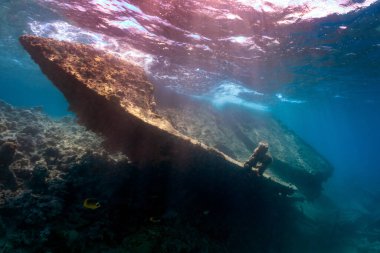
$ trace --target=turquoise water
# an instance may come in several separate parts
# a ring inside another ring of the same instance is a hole
[[[65,40],[90,44],[117,54],[140,65],[146,69],[152,82],[195,99],[199,99],[222,111],[230,105],[242,109],[247,113],[271,115],[282,122],[326,158],[334,167],[334,174],[325,185],[324,193],[347,212],[355,210],[369,214],[376,221],[380,221],[380,205],[377,201],[380,195],[380,158],[379,154],[380,128],[380,3],[376,1],[343,1],[339,4],[332,1],[289,1],[289,7],[280,1],[175,1],[169,4],[158,1],[51,1],[1,0],[0,5],[0,99],[17,106],[29,107],[42,106],[45,112],[53,117],[60,117],[70,114],[66,100],[42,73],[18,43],[18,37],[25,33]]]
[[[35,4],[22,1],[6,1],[1,3],[1,21],[3,25],[0,28],[1,39],[0,46],[2,52],[0,65],[1,71],[1,98],[10,103],[19,106],[44,106],[44,111],[53,116],[62,116],[67,114],[67,105],[62,95],[53,87],[45,76],[41,74],[39,69],[25,53],[18,41],[18,37],[22,34],[31,32],[29,23],[35,19],[49,20],[57,16],[46,10],[46,14],[43,9]]]

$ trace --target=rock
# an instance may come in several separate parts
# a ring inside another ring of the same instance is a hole
[[[32,176],[32,170],[30,169],[19,168],[21,169],[16,169],[14,172],[17,178],[24,180],[30,180],[30,179]]]
[[[45,189],[47,185],[46,183],[46,179],[48,175],[48,171],[46,167],[38,165],[33,169],[32,174],[30,181],[30,187],[35,191],[40,191]]]
[[[39,113],[43,112],[43,106],[35,106],[30,109],[35,112],[41,112]]]
[[[238,184],[242,186],[240,191],[252,191],[257,187],[263,187],[276,194],[280,191],[290,195],[296,188],[280,180],[275,181],[267,177],[247,182],[246,177],[242,171],[242,163],[235,160],[223,153],[183,134],[176,130],[168,120],[161,116],[157,115],[154,107],[156,103],[153,93],[153,86],[148,80],[143,69],[90,46],[60,41],[38,37],[25,35],[20,37],[20,42],[29,53],[44,73],[62,92],[70,104],[70,108],[76,113],[80,123],[92,130],[105,136],[108,140],[108,144],[122,150],[131,160],[134,164],[143,169],[165,166],[169,170],[169,174],[175,174],[179,182],[188,180],[201,173],[208,176],[209,184],[223,184],[217,178],[227,179],[224,188],[229,190],[229,184]]]
[[[16,144],[13,142],[4,142],[0,147],[0,167],[8,167],[13,161],[16,150]]]
[[[7,129],[7,127],[4,123],[0,122],[0,133],[5,132]]]
[[[46,148],[43,154],[45,155],[43,156],[49,157],[56,158],[60,156],[60,153],[58,148],[54,147],[49,147],[47,148]]]
[[[71,246],[76,243],[77,243],[80,238],[80,234],[75,230],[68,230],[63,232],[63,236],[64,236],[66,240],[68,245]]]
[[[19,112],[19,116],[20,116],[26,119],[27,120],[35,120],[36,118],[35,114],[30,110],[22,110]]]
[[[27,126],[20,132],[22,133],[31,135],[35,135],[39,133],[40,133],[40,128],[39,128],[36,126]]]
[[[32,155],[30,158],[31,163],[35,163],[40,160],[41,160],[42,157],[41,156],[36,154],[37,155]]]
[[[17,188],[17,184],[16,177],[12,171],[8,169],[0,168],[0,184],[2,184],[4,189],[7,189],[14,190]]]
[[[3,109],[5,112],[9,112],[12,111],[13,107],[9,104],[4,101],[0,100],[0,105]]]
[[[20,146],[19,149],[26,152],[33,152],[35,149],[35,140],[31,135],[23,133],[18,133],[16,139],[17,137],[17,142],[19,145]]]
[[[9,166],[14,160],[17,145],[13,142],[4,142],[0,147],[0,183],[2,183],[6,189],[12,189],[12,190],[16,189],[17,185],[16,178],[12,170],[10,170]]]
[[[1,238],[5,236],[7,231],[6,227],[1,219],[0,220],[0,238]]]
[[[11,129],[17,127],[16,122],[11,121],[7,121],[9,122],[6,122],[5,126],[7,129]]]

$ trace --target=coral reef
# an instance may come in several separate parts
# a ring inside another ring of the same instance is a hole
[[[194,170],[192,176],[181,180],[165,165],[142,169],[132,164],[124,155],[107,151],[102,147],[103,139],[75,123],[73,119],[68,117],[60,120],[53,120],[44,115],[39,109],[18,109],[0,101],[0,141],[2,145],[2,162],[13,175],[15,184],[9,181],[3,181],[0,190],[0,241],[2,252],[179,252],[248,252],[252,249],[265,249],[270,242],[273,248],[288,247],[281,238],[294,228],[292,224],[297,216],[296,210],[292,208],[292,201],[283,195],[278,194],[247,174],[242,174],[241,178],[222,174],[218,175],[210,171]],[[83,201],[87,198],[96,198],[101,203],[101,207],[94,210],[83,208]],[[242,245],[241,241],[251,242]],[[250,240],[251,236],[255,236],[255,240]],[[247,190],[248,185],[252,188]]]
[[[66,179],[76,167],[95,157],[101,157],[103,164],[108,168],[112,168],[113,164],[128,164],[127,158],[120,154],[109,154],[102,147],[102,139],[75,123],[73,118],[67,117],[56,122],[44,115],[39,108],[23,109],[17,109],[8,104],[0,101],[0,169],[1,176],[0,183],[0,211],[2,219],[0,232],[3,243],[1,252],[43,252],[43,244],[50,243],[51,235],[56,232],[57,226],[53,224],[59,222],[67,207],[73,203],[66,199],[70,181]],[[64,222],[59,226],[65,226]]]
[[[16,144],[8,141],[9,142],[3,142],[0,147],[0,181],[4,186],[8,188],[13,189],[16,187],[16,182],[14,173],[9,168],[9,166],[13,161],[15,154],[16,148]]]

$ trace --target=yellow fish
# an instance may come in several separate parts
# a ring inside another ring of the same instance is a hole
[[[155,223],[159,223],[161,220],[157,218],[153,217],[150,217],[149,220],[150,222]]]
[[[83,205],[84,208],[94,210],[100,207],[101,206],[99,202],[96,199],[92,198],[88,198],[84,200]]]

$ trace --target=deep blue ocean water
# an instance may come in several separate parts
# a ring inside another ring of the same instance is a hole
[[[325,157],[335,168],[334,174],[325,185],[325,193],[344,208],[360,205],[366,209],[368,201],[376,201],[380,194],[380,2],[350,1],[330,6],[327,1],[300,1],[310,6],[310,12],[295,7],[287,9],[275,1],[280,7],[271,9],[269,3],[258,1],[236,1],[244,6],[256,3],[265,6],[259,11],[238,10],[238,5],[231,5],[232,1],[218,1],[223,12],[206,14],[211,18],[224,17],[227,21],[220,18],[218,22],[229,24],[216,31],[218,23],[207,23],[214,29],[208,29],[178,21],[181,17],[170,18],[159,15],[134,1],[109,1],[115,5],[107,5],[107,1],[67,1],[68,5],[52,1],[0,0],[0,99],[17,106],[43,106],[45,112],[54,117],[61,117],[68,114],[67,103],[61,94],[42,73],[18,43],[18,36],[27,33],[67,40],[88,43],[115,52],[144,66],[150,73],[151,79],[178,92],[208,100],[213,105],[221,109],[228,104],[243,108],[249,113],[269,113],[281,121]],[[87,8],[92,8],[92,15],[103,13],[104,28],[98,28],[80,15]],[[249,19],[260,12],[262,21],[257,29]],[[233,23],[242,20],[249,24],[249,28],[240,30]],[[176,52],[171,55],[165,47],[158,46],[160,41]],[[292,11],[296,13],[304,11],[301,17],[292,17]],[[380,203],[373,203],[373,207],[380,213]],[[202,10],[202,5],[196,1],[198,9],[192,11]],[[116,12],[120,5],[125,12]],[[167,28],[166,32],[159,29],[160,25]],[[216,8],[211,1],[206,1],[205,5],[212,5]],[[186,33],[186,38],[176,33]]]

